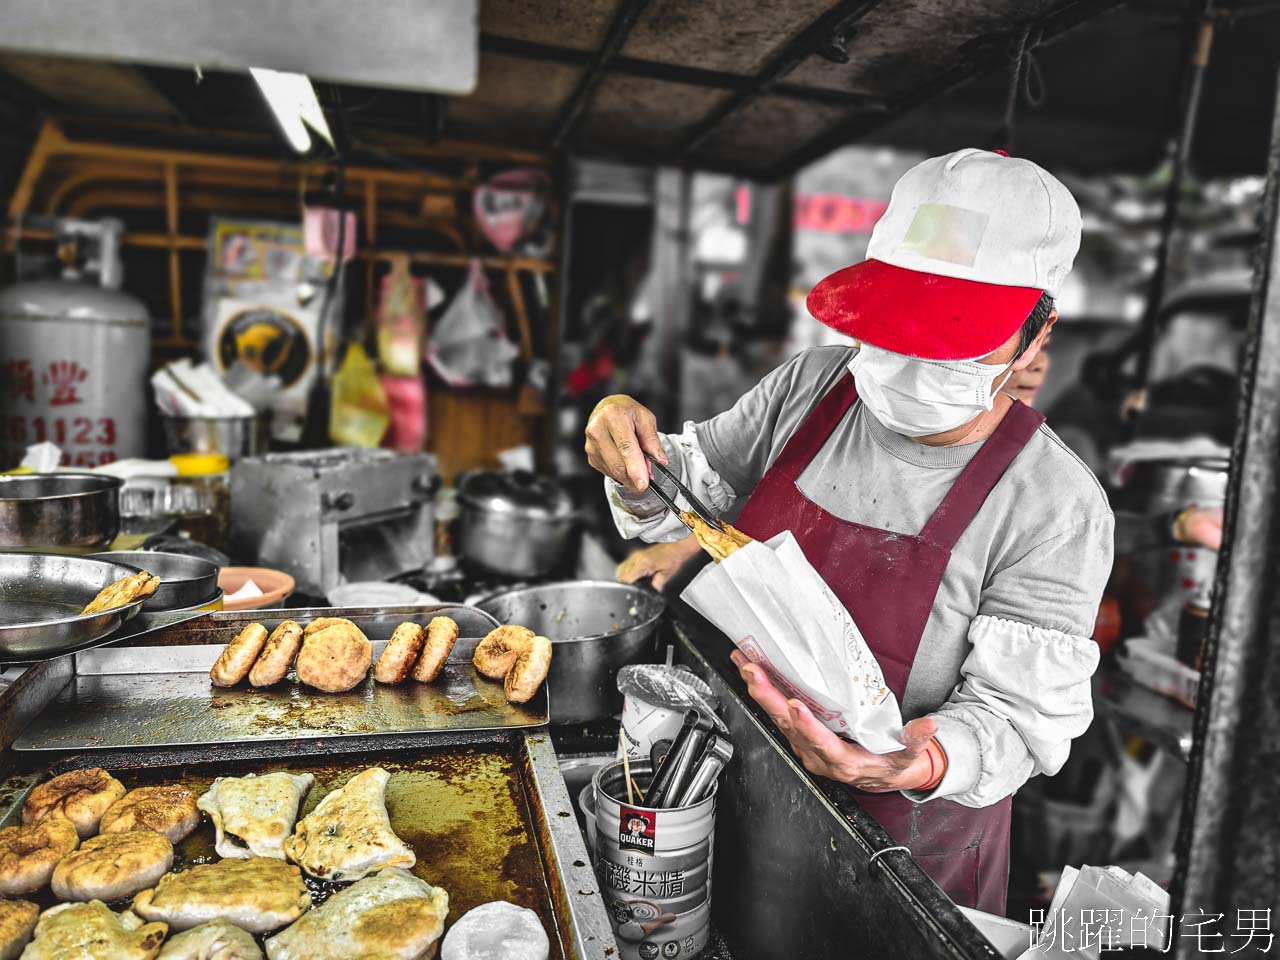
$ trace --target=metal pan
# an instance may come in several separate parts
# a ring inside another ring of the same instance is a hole
[[[136,569],[126,564],[70,555],[25,553],[0,553],[0,662],[43,660],[88,648],[106,641],[123,623],[137,613],[142,604],[141,600],[116,609],[86,616],[78,613],[108,584],[136,573]]]
[[[119,531],[119,491],[123,481],[115,477],[93,474],[59,473],[4,476],[0,478],[0,550],[87,552],[107,546]]]
[[[153,595],[144,602],[144,610],[158,612],[191,608],[211,601],[219,594],[218,577],[220,568],[210,561],[190,555],[153,551],[112,551],[93,555],[95,558],[128,565],[145,570],[161,579],[161,584]]]

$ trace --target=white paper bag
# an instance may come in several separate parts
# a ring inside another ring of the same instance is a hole
[[[710,564],[699,573],[681,595],[688,604],[725,633],[748,658],[762,666],[781,690],[802,702],[832,731],[856,742],[875,754],[887,754],[904,748],[899,738],[903,724],[895,695],[885,684],[880,666],[848,612],[811,565],[791,532],[785,531],[767,541],[752,541],[717,564]]]

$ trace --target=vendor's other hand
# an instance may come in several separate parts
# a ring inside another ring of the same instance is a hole
[[[1174,537],[1177,542],[1185,545],[1205,547],[1216,551],[1220,549],[1222,539],[1223,513],[1221,509],[1196,507],[1192,506],[1178,514],[1174,524]]]
[[[735,651],[730,655],[752,697],[768,714],[786,738],[804,767],[811,773],[844,783],[866,792],[887,792],[920,787],[930,780],[931,770],[926,750],[936,731],[936,724],[930,718],[919,718],[906,723],[902,736],[904,750],[885,755],[874,754],[859,745],[842,739],[821,723],[803,703],[786,697],[770,680],[763,668],[750,662],[742,653]]]
[[[660,591],[675,573],[700,549],[695,536],[691,535],[677,542],[654,544],[632,552],[618,567],[615,575],[617,580],[623,583],[631,583],[647,577],[651,578],[653,588]]]
[[[636,400],[626,395],[612,395],[600,401],[590,415],[585,431],[585,450],[590,464],[593,468],[634,491],[642,492],[648,489],[649,471],[645,456],[646,452],[664,465],[668,462],[657,433],[655,415]]]

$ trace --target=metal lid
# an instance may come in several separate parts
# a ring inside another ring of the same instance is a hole
[[[458,497],[463,504],[495,511],[551,518],[567,518],[575,512],[569,496],[553,481],[524,470],[508,471],[477,471],[467,474],[460,483]]]

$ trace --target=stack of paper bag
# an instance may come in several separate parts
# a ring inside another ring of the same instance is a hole
[[[807,559],[791,532],[783,532],[767,541],[754,541],[700,572],[681,595],[689,605],[726,634],[747,657],[762,666],[785,695],[802,701],[828,728],[879,755],[901,750],[902,717],[894,694],[885,684],[881,668],[852,618]]]

